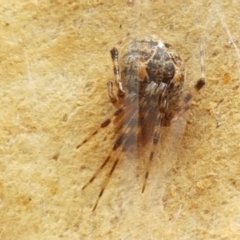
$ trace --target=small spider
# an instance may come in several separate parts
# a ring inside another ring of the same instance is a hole
[[[154,159],[155,149],[159,142],[161,134],[161,128],[170,126],[172,121],[188,110],[190,101],[194,96],[205,84],[204,57],[202,42],[200,44],[201,72],[201,76],[197,81],[192,90],[184,94],[182,93],[184,80],[184,67],[183,62],[177,53],[171,47],[171,45],[166,43],[154,36],[150,36],[139,40],[135,39],[126,44],[126,45],[119,60],[119,56],[118,47],[115,47],[110,51],[113,64],[113,70],[115,78],[115,85],[117,89],[117,94],[114,93],[114,84],[111,80],[107,83],[108,89],[108,95],[112,103],[117,109],[111,116],[101,123],[99,127],[75,148],[79,148],[86,143],[102,129],[107,128],[113,120],[116,126],[116,136],[112,148],[101,165],[95,172],[88,182],[81,188],[84,189],[91,184],[101,171],[105,168],[107,164],[111,164],[110,170],[105,179],[92,211],[96,209],[110,179],[120,160],[121,153],[130,149],[134,144],[140,147],[149,144],[149,156],[147,162],[142,188],[143,193],[145,190],[151,165]],[[117,46],[118,46],[124,41],[120,41]]]

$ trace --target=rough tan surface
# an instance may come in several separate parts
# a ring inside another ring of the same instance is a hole
[[[0,56],[1,60],[0,71],[0,127],[1,146],[0,151],[0,239],[171,239],[240,239],[240,177],[239,144],[240,140],[239,45],[240,28],[238,18],[240,10],[239,0],[211,1],[138,1],[131,7],[124,1],[87,1],[81,4],[76,1],[8,1],[2,0],[0,8]],[[206,54],[206,65],[207,85],[193,103],[188,115],[184,134],[176,160],[171,162],[171,169],[166,175],[162,174],[161,166],[167,166],[166,162],[173,159],[163,159],[154,166],[146,192],[141,194],[142,175],[136,170],[137,158],[125,158],[117,170],[107,188],[96,211],[92,214],[91,209],[96,199],[103,179],[102,176],[84,191],[80,189],[100,164],[110,147],[112,141],[104,140],[101,133],[94,141],[76,151],[76,145],[113,110],[106,93],[106,82],[113,77],[109,49],[129,31],[134,35],[143,34],[157,34],[176,48],[186,63],[187,86],[191,86],[199,76],[199,38],[203,37]]]

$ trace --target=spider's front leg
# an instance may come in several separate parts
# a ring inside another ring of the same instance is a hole
[[[118,53],[118,49],[115,47],[110,51],[113,64],[113,70],[115,78],[115,83],[117,87],[118,91],[116,96],[113,91],[113,83],[114,82],[110,81],[107,83],[108,89],[108,93],[110,100],[113,104],[114,106],[119,107],[123,102],[125,96],[125,92],[123,88],[123,85],[121,80],[119,67],[118,58],[119,54]]]
[[[200,45],[200,50],[201,68],[201,76],[197,81],[191,91],[190,91],[185,94],[184,95],[180,104],[178,108],[176,110],[175,108],[175,113],[172,114],[175,115],[181,115],[189,109],[189,103],[202,88],[205,84],[205,71],[204,58],[203,43],[201,38]]]

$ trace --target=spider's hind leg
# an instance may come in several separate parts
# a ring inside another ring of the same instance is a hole
[[[95,131],[94,131],[90,134],[80,143],[76,146],[77,149],[81,147],[86,143],[100,131],[104,129],[109,126],[110,123],[114,121],[113,120],[118,118],[121,119],[126,114],[128,114],[131,109],[136,105],[137,99],[135,94],[134,94],[127,96],[125,103],[120,107],[116,110],[115,110],[111,116],[103,121],[96,129]],[[120,124],[119,125],[120,127]]]
[[[105,178],[92,211],[95,211],[102,196],[117,166],[121,159],[121,155],[129,146],[129,144],[132,140],[132,133],[137,129],[138,125],[134,122],[134,118],[137,113],[137,112],[136,108],[133,114],[133,117],[129,118],[125,125],[124,125],[122,129],[115,140],[114,144],[111,151],[110,152],[101,165],[92,176],[88,182],[82,187],[82,191],[83,190],[93,182],[100,173],[106,166],[107,164],[111,165],[110,169],[107,174]],[[134,128],[130,127],[132,122],[133,122]]]
[[[166,116],[167,108],[167,104],[165,96],[165,92],[167,85],[163,83],[162,82],[159,86],[154,84],[150,85],[148,89],[146,89],[146,93],[145,100],[149,104],[146,104],[148,111],[145,118],[143,125],[143,129],[147,127],[150,123],[150,122],[154,121],[154,125],[152,131],[149,132],[153,133],[151,135],[152,142],[151,143],[151,148],[152,148],[149,155],[144,177],[142,189],[142,194],[145,190],[146,186],[149,176],[151,166],[153,162],[156,148],[160,140],[161,136],[160,132],[163,121]],[[149,98],[148,100],[147,95],[151,96],[150,100]],[[155,104],[159,102],[160,103],[159,107],[157,104]]]
[[[101,130],[109,126],[109,125],[115,117],[118,117],[123,111],[124,113],[124,106],[118,109],[108,118],[104,120],[96,130],[89,135],[80,143],[76,146],[77,150],[79,148],[86,143],[93,137]]]

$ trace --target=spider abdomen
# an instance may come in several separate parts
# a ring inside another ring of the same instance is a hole
[[[146,102],[145,98],[147,101],[148,87],[151,84],[155,84],[156,87],[161,84],[165,84],[164,94],[168,107],[167,111],[171,111],[178,103],[180,95],[181,95],[184,81],[184,67],[183,62],[177,53],[172,49],[170,45],[155,37],[146,37],[146,38],[139,40],[134,39],[127,43],[120,54],[119,65],[121,72],[121,80],[128,94],[133,92],[138,95],[139,103],[141,108],[141,102],[146,104],[152,104],[152,101]],[[155,96],[156,101],[160,101],[162,93],[160,90],[159,96]],[[154,98],[153,93],[150,97]]]

